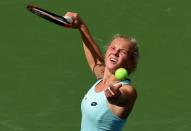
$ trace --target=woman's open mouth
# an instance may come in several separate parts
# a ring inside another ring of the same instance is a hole
[[[112,57],[111,56],[110,61],[112,64],[116,64],[117,63],[117,59]]]

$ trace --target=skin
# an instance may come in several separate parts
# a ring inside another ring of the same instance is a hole
[[[128,60],[128,52],[130,48],[131,44],[130,43],[127,39],[118,37],[113,40],[108,47],[104,57],[103,56],[100,50],[100,49],[95,42],[88,29],[88,28],[77,13],[72,12],[68,12],[64,15],[70,17],[73,19],[73,23],[71,23],[68,27],[78,29],[81,34],[83,45],[85,55],[90,68],[95,75],[97,79],[102,79],[102,80],[96,87],[96,92],[99,92],[104,91],[106,97],[108,101],[108,107],[114,114],[123,119],[126,119],[130,113],[137,97],[137,93],[135,88],[131,85],[121,85],[114,75],[115,74],[115,70],[121,67],[126,68],[127,68]]]

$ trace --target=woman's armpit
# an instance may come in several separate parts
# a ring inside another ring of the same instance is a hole
[[[95,75],[97,79],[99,79],[103,78],[105,67],[105,65],[103,64],[96,64],[93,68],[93,72]]]

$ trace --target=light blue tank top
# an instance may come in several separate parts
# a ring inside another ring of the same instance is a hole
[[[110,109],[108,108],[107,103],[107,99],[103,91],[97,93],[95,90],[96,85],[102,80],[98,80],[87,93],[84,97],[81,103],[82,118],[81,125],[81,131],[121,131],[124,124],[126,120],[120,118],[112,113]],[[123,85],[125,84],[129,84],[131,82],[128,80],[124,80],[126,81],[119,82]]]

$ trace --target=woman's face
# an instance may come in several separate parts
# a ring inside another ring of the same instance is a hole
[[[105,62],[106,68],[107,68],[112,71],[114,71],[118,68],[122,67],[126,68],[127,66],[128,55],[128,51],[130,47],[130,45],[129,41],[123,38],[117,37],[119,38],[116,38],[112,41],[107,50],[105,56]]]

